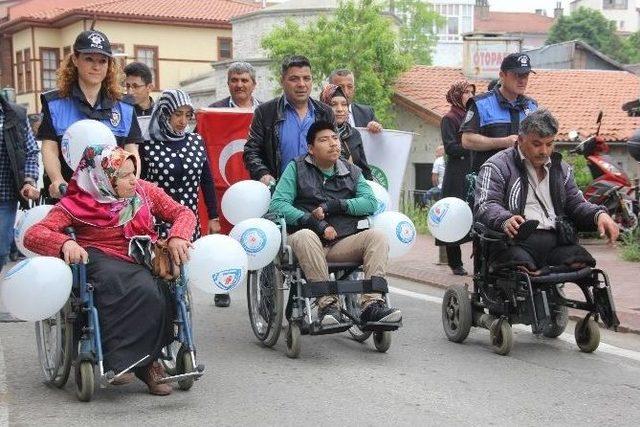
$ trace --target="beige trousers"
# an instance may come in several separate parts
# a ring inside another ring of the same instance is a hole
[[[353,235],[341,239],[333,245],[324,248],[318,234],[308,229],[302,229],[289,236],[288,241],[303,271],[308,282],[329,280],[328,262],[363,262],[365,280],[375,276],[385,277],[388,258],[389,246],[386,236],[378,230],[372,229],[365,230]],[[361,303],[363,308],[375,301],[382,300],[380,293],[362,294]],[[337,296],[330,295],[318,298],[317,303],[320,308],[337,302]]]

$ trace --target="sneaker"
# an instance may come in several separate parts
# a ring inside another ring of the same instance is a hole
[[[214,298],[214,302],[215,306],[220,307],[228,307],[230,304],[230,298],[229,294],[215,294]]]
[[[331,304],[326,306],[319,309],[318,312],[318,316],[321,326],[328,326],[335,325],[340,323],[341,313],[336,304]]]
[[[466,270],[461,266],[457,267],[455,267],[450,270],[452,270],[452,274],[460,276],[465,276],[468,274]]]
[[[164,369],[159,362],[155,361],[147,366],[136,370],[135,375],[147,385],[149,390],[149,393],[153,395],[164,396],[172,393],[172,389],[171,385],[158,383],[158,381],[166,376]]]
[[[368,305],[362,312],[360,318],[362,323],[375,322],[395,323],[402,320],[402,315],[401,311],[392,307],[388,307],[383,301],[377,301]]]

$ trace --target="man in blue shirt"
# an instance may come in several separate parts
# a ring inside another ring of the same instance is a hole
[[[23,108],[8,102],[0,96],[0,271],[6,262],[13,239],[13,230],[18,204],[26,208],[28,199],[35,200],[39,198],[39,192],[37,188],[38,172],[38,146],[32,133],[26,113]]]
[[[310,61],[305,56],[290,56],[283,61],[281,71],[281,83],[284,94],[256,107],[247,142],[244,149],[244,162],[252,179],[259,180],[267,185],[276,180],[291,160],[307,153],[306,135],[312,123],[320,120],[334,122],[333,112],[330,107],[309,97],[313,84]]]

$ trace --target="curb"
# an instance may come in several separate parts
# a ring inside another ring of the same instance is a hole
[[[9,426],[8,407],[8,392],[6,380],[6,369],[3,350],[2,343],[0,339],[0,426]]]
[[[426,279],[417,275],[406,274],[396,271],[387,271],[388,276],[400,278],[442,289],[447,289],[449,285]],[[621,325],[617,328],[616,332],[640,334],[640,327],[632,327],[624,325],[621,321]],[[581,311],[570,309],[569,314],[569,319],[576,321],[582,319],[585,315],[580,315]],[[623,310],[616,309],[616,312],[620,318],[621,315],[630,316],[636,316],[639,314]],[[603,327],[605,326],[599,321],[600,326]],[[468,276],[471,281],[472,281],[472,277]],[[393,268],[389,268],[389,270],[393,270]],[[402,270],[402,267],[398,268]]]

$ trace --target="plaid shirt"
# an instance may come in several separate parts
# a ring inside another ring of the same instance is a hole
[[[13,174],[7,149],[4,140],[4,124],[5,114],[0,105],[0,201],[7,201],[16,200],[17,196],[16,191],[15,179]],[[29,123],[27,118],[25,124],[27,133],[26,150],[26,159],[24,167],[25,178],[32,178],[36,183],[39,177],[38,155],[39,151],[37,143],[34,137]]]

